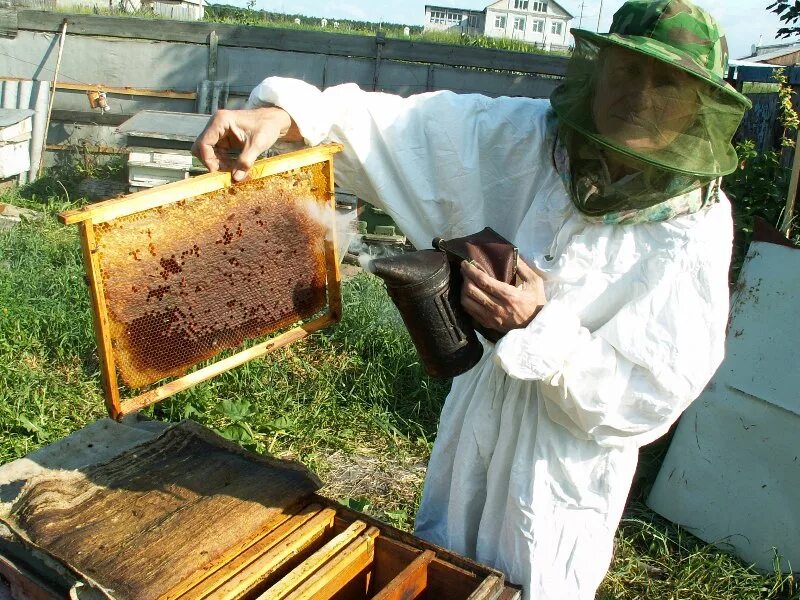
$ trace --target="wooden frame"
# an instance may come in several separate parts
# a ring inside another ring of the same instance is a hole
[[[340,320],[341,316],[341,279],[336,253],[335,227],[331,229],[325,241],[325,266],[327,278],[328,309],[325,314],[275,337],[189,373],[129,399],[122,399],[120,395],[102,278],[94,232],[95,225],[229,187],[233,184],[229,172],[216,172],[135,193],[121,198],[110,200],[59,214],[59,218],[63,224],[78,224],[85,267],[88,279],[96,339],[100,356],[102,382],[106,406],[111,417],[117,419],[158,402],[172,395],[286,345],[306,337],[310,334]],[[332,156],[343,148],[338,144],[328,144],[258,161],[249,172],[250,179],[257,179],[324,162],[329,184],[327,194],[331,209],[335,208]]]

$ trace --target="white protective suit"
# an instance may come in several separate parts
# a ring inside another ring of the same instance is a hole
[[[727,278],[732,239],[730,207],[726,197],[697,213],[663,222],[609,226],[590,221],[575,209],[553,162],[553,127],[548,127],[549,101],[436,92],[407,98],[363,91],[351,83],[321,91],[301,81],[269,77],[252,92],[249,106],[278,105],[292,115],[308,145],[337,140],[346,147],[334,162],[339,185],[389,212],[417,248],[429,248],[433,237],[453,238],[491,227],[518,246],[522,258],[545,273],[546,305],[527,328],[510,331],[495,347],[486,341],[482,361],[455,380],[443,410],[416,524],[418,536],[500,569],[513,582],[524,585],[526,599],[593,599],[611,560],[613,539],[636,467],[639,447],[661,436],[700,392],[721,361],[728,310]]]

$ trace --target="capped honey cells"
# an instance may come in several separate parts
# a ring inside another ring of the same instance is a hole
[[[244,183],[93,226],[106,303],[114,357],[121,378],[130,388],[142,387],[169,376],[180,376],[195,364],[228,349],[239,346],[244,340],[259,337],[311,316],[323,309],[327,303],[326,290],[325,241],[328,186],[321,162],[310,166]]]

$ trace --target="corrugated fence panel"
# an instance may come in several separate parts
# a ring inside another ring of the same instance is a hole
[[[200,45],[163,42],[106,39],[83,36],[70,36],[68,29],[58,81],[125,87],[135,87],[157,89],[171,89],[181,91],[195,91],[198,82],[206,76],[208,49]],[[58,35],[21,31],[15,39],[0,39],[0,75],[28,79],[52,79],[58,52]]]
[[[231,93],[240,94],[247,94],[266,77],[274,75],[301,79],[316,86],[322,86],[326,59],[325,55],[308,54],[248,48],[221,47],[218,51],[218,76],[229,83]]]

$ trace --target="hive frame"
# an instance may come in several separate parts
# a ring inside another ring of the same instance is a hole
[[[110,416],[116,420],[158,402],[170,396],[284,346],[304,338],[314,332],[339,321],[341,317],[341,278],[336,253],[336,234],[334,226],[324,242],[327,280],[328,308],[326,313],[310,321],[244,350],[186,374],[131,398],[121,399],[112,347],[107,309],[93,226],[116,219],[229,187],[233,184],[229,172],[215,172],[146,190],[59,214],[62,224],[78,224],[85,269],[89,285],[95,336],[99,352],[102,384],[106,406]],[[326,163],[325,168],[329,183],[329,201],[331,208],[335,208],[333,165],[333,155],[344,148],[339,144],[327,144],[257,161],[249,172],[249,179],[258,179],[322,162]]]

